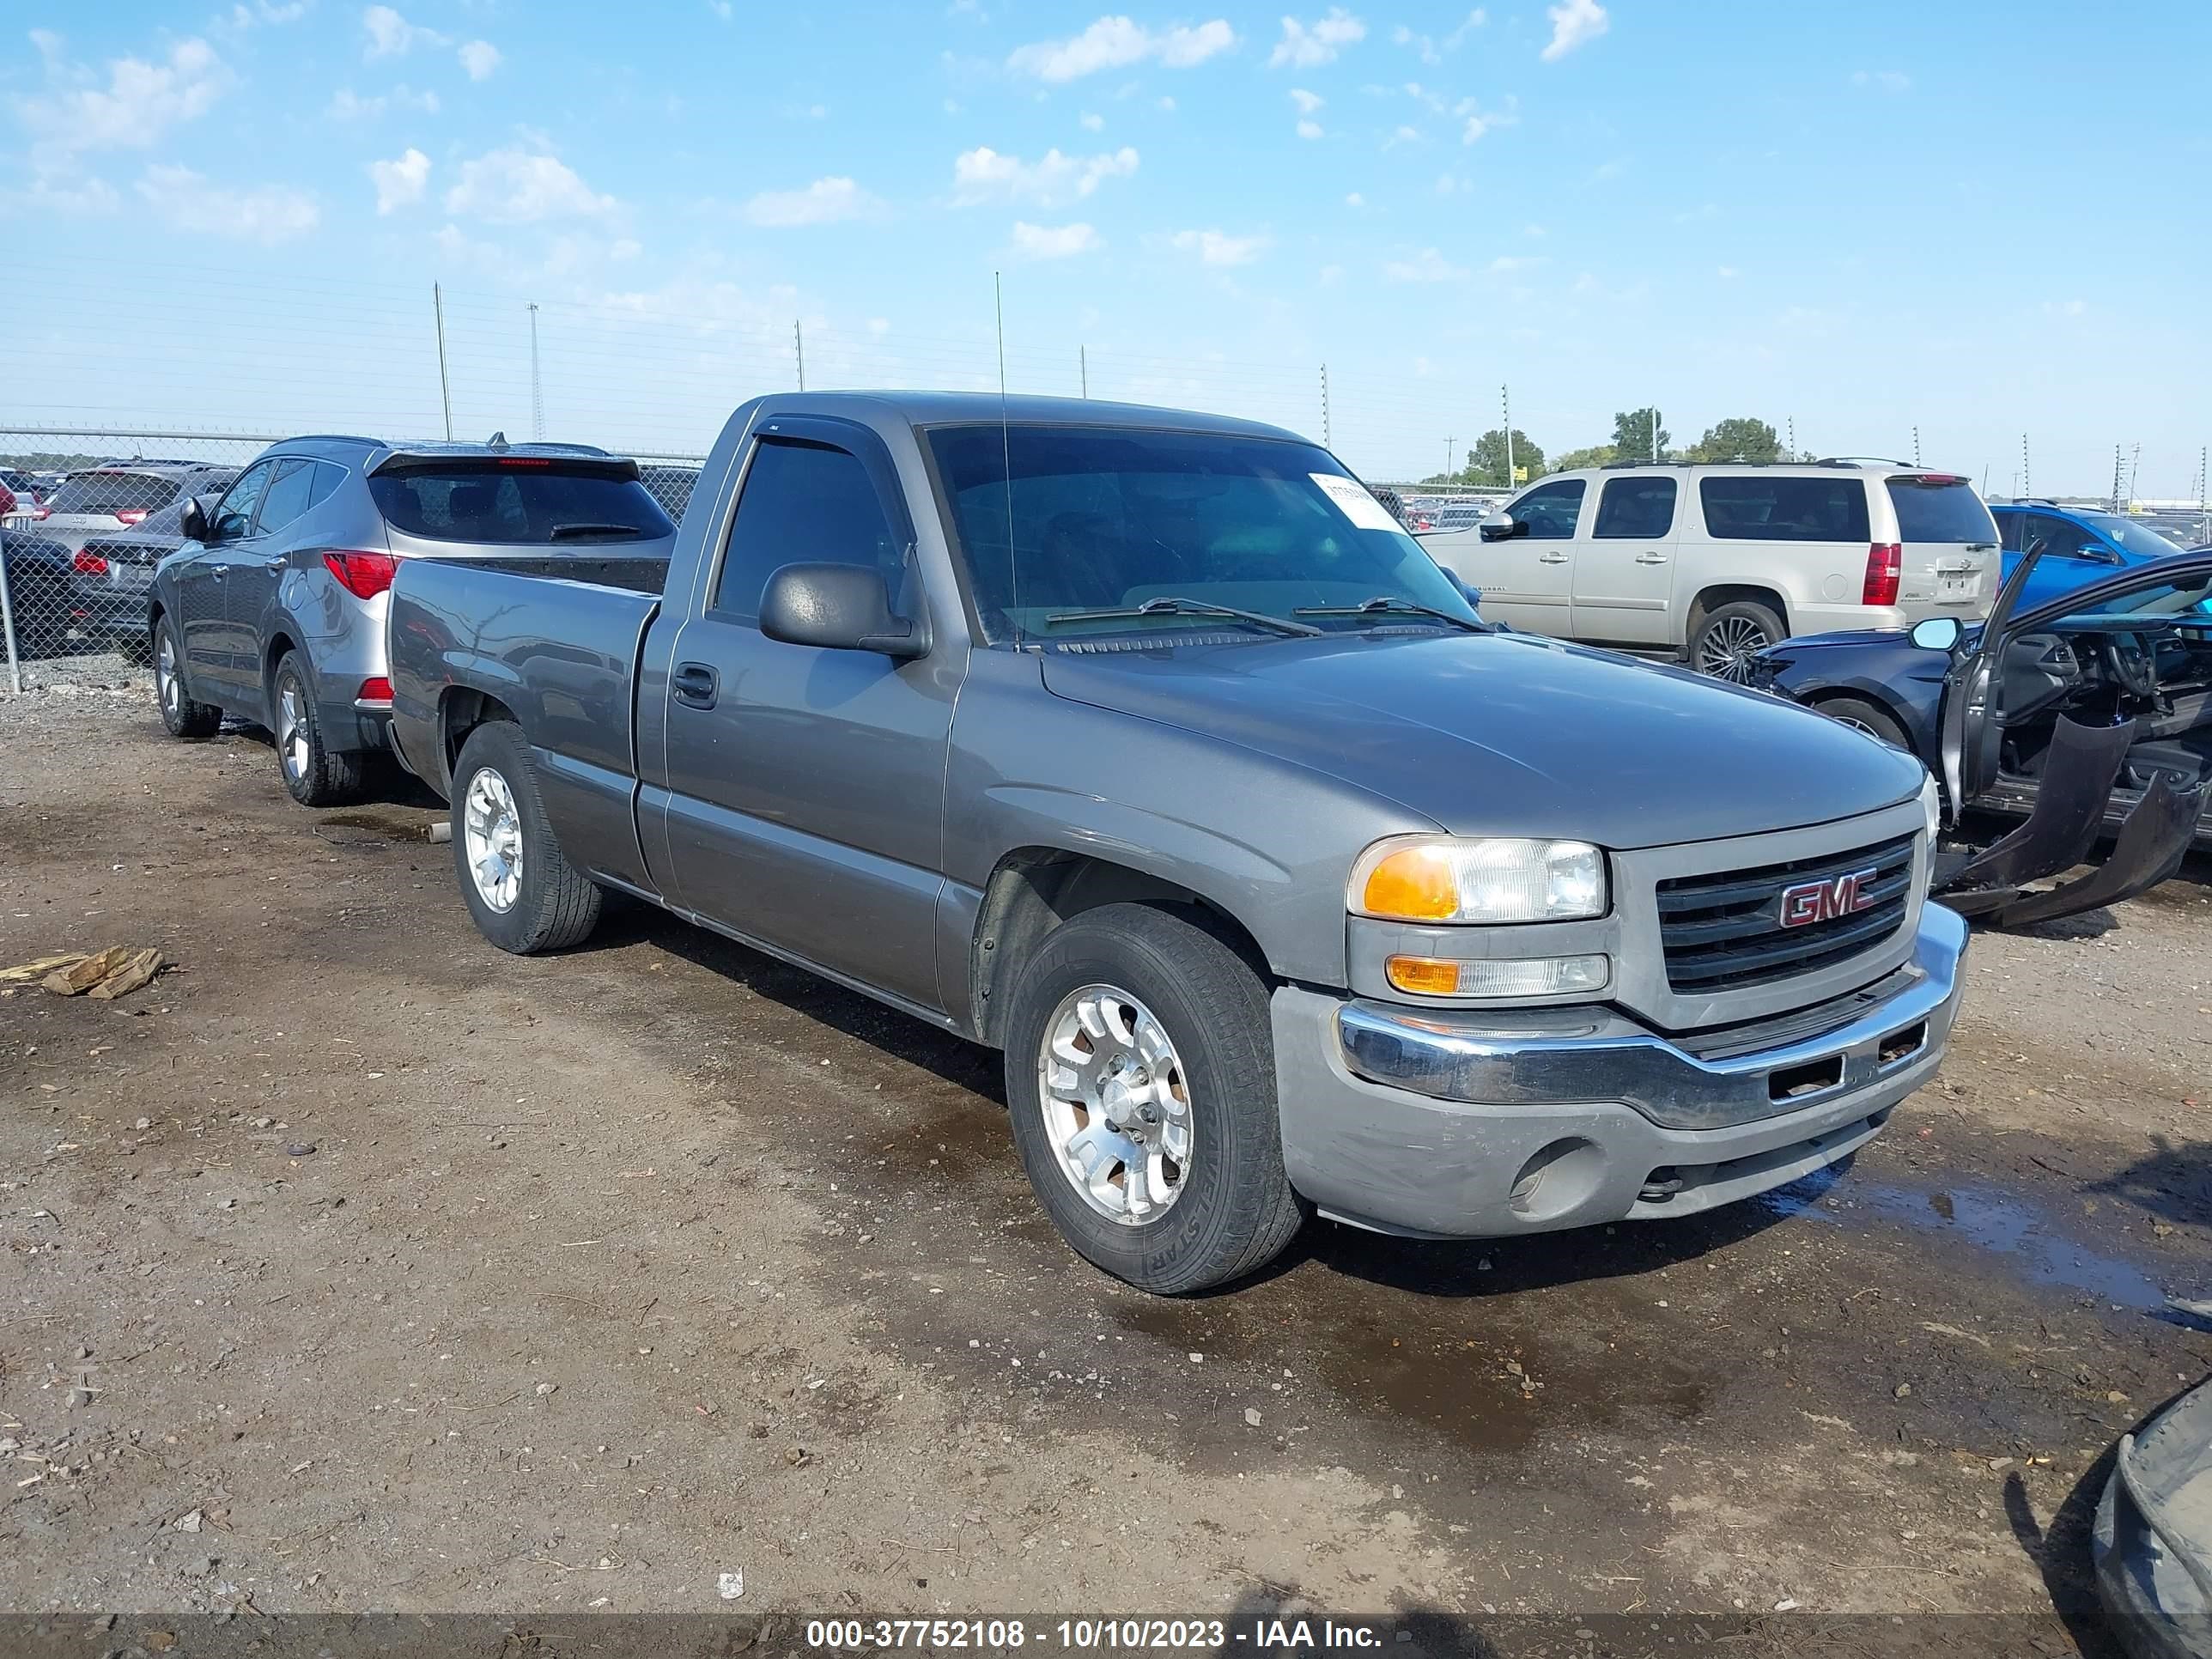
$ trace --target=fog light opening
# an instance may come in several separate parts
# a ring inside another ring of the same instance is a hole
[[[1570,1137],[1548,1144],[1529,1158],[1517,1173],[1508,1201],[1514,1212],[1531,1221],[1550,1220],[1565,1215],[1586,1203],[1597,1192],[1606,1169],[1606,1156],[1593,1142],[1578,1137]]]
[[[1769,1074],[1770,1099],[1778,1103],[1804,1098],[1839,1086],[1843,1079],[1843,1057],[1839,1054],[1799,1066],[1778,1069]]]
[[[1924,1021],[1883,1037],[1878,1049],[1878,1065],[1886,1068],[1910,1059],[1925,1048],[1927,1042],[1927,1026]]]

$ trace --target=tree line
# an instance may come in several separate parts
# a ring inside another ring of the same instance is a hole
[[[1801,458],[1788,454],[1774,426],[1754,416],[1729,417],[1715,423],[1693,444],[1677,449],[1657,407],[1616,412],[1611,441],[1573,449],[1551,458],[1520,428],[1511,429],[1509,474],[1507,433],[1501,427],[1485,433],[1468,451],[1465,466],[1455,471],[1437,473],[1420,481],[1428,485],[1464,485],[1510,488],[1554,471],[1605,465],[1620,460],[1655,460],[1685,463],[1734,461],[1773,462]]]

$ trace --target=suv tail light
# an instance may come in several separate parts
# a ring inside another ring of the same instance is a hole
[[[136,526],[148,516],[149,510],[143,508],[125,508],[117,510],[114,514],[118,522],[126,526]]]
[[[391,554],[370,551],[326,551],[320,556],[333,576],[356,598],[368,600],[385,592],[392,586],[397,562]]]
[[[103,575],[108,573],[108,562],[104,556],[81,547],[72,556],[72,568],[80,574]]]
[[[360,702],[376,702],[388,704],[392,701],[392,689],[390,680],[385,677],[371,677],[362,682],[356,700]]]
[[[1875,544],[1870,546],[1863,580],[1862,603],[1870,606],[1890,606],[1897,604],[1901,578],[1902,549],[1899,544]]]

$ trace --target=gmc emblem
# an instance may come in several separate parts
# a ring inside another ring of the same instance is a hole
[[[1778,923],[1785,929],[1839,918],[1863,909],[1874,902],[1863,890],[1876,875],[1876,869],[1870,867],[1828,879],[1798,884],[1781,890]]]

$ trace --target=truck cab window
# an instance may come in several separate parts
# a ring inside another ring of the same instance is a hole
[[[823,444],[773,438],[762,440],[747,471],[710,609],[726,617],[757,621],[761,595],[770,574],[787,564],[825,562],[874,566],[883,574],[895,600],[899,596],[904,552],[862,462],[848,452]]]
[[[1577,479],[1541,485],[1524,495],[1508,509],[1511,517],[1527,526],[1526,538],[1538,540],[1573,538],[1585,489],[1584,481]]]

